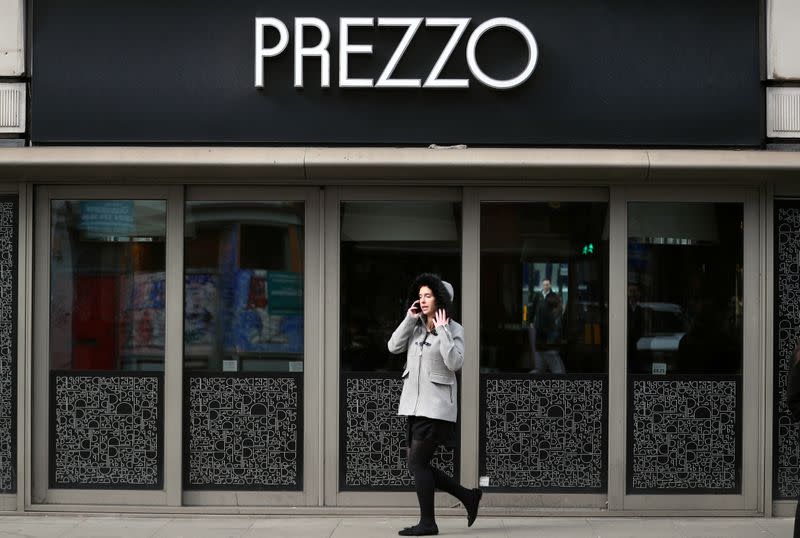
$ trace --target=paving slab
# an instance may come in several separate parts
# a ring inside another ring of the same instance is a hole
[[[82,515],[59,515],[55,516],[51,515],[26,514],[24,515],[8,515],[0,519],[0,524],[15,524],[21,522],[35,522],[36,525],[44,526],[65,527],[75,526],[81,523],[86,517]],[[119,520],[116,516],[114,519]]]
[[[250,529],[244,534],[244,538],[274,538],[279,536],[283,538],[330,538],[341,521],[341,518],[323,517],[309,517],[307,518],[272,518],[256,519]]]
[[[612,537],[627,538],[681,538],[681,534],[670,518],[589,518],[586,520],[597,537],[602,538]]]
[[[512,538],[528,537],[533,538],[595,538],[596,534],[585,518],[558,518],[552,517],[530,518],[505,518],[503,522],[508,536]],[[479,521],[476,525],[483,522]]]
[[[0,537],[7,538],[59,538],[77,526],[83,521],[83,517],[48,517],[8,516],[0,520]]]
[[[178,517],[168,518],[165,528],[179,529],[188,528],[199,528],[211,530],[221,528],[248,530],[262,518],[247,516],[232,517],[230,516],[196,516],[194,517]],[[288,520],[292,518],[285,518]]]
[[[127,517],[84,517],[76,526],[62,534],[61,538],[152,538],[156,533],[170,522],[169,518]]]
[[[0,537],[7,538],[59,538],[63,536],[66,530],[60,527],[46,526],[32,524],[26,525],[10,526],[6,525],[0,526]]]
[[[760,528],[768,531],[773,536],[781,538],[790,538],[793,536],[794,518],[764,518],[757,520],[757,523]]]
[[[770,531],[763,528],[757,519],[737,518],[686,518],[674,520],[675,528],[680,532],[679,536],[693,538],[770,538],[774,536]]]
[[[192,527],[187,526],[177,527],[166,526],[152,536],[152,538],[242,538],[248,531],[248,529],[238,528],[230,528],[218,527],[211,529],[200,527],[202,526]]]

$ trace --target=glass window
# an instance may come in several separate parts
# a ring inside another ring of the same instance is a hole
[[[191,371],[220,372],[298,372],[303,370],[304,336],[304,204],[300,202],[225,202],[189,201],[185,210],[185,263],[184,368]]]
[[[481,342],[480,365],[483,373],[603,373],[607,372],[608,328],[608,253],[607,202],[494,203],[490,202],[481,205]]]
[[[427,201],[423,202],[347,202],[342,204],[341,217],[341,268],[340,275],[341,297],[341,316],[340,357],[342,371],[392,371],[401,369],[406,357],[389,354],[386,344],[392,333],[407,312],[409,287],[417,274],[424,272],[436,273],[454,285],[456,294],[452,318],[460,322],[458,307],[461,277],[461,203]]]
[[[50,352],[51,368],[61,370],[164,370],[166,201],[160,200],[52,200],[51,206],[50,295]]]
[[[742,317],[743,205],[735,203],[629,203],[628,208],[628,280],[627,347],[629,372],[640,374],[740,374],[742,364]]]

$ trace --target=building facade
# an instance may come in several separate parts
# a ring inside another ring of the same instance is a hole
[[[0,508],[11,511],[60,510],[232,513],[314,513],[360,510],[387,513],[417,506],[405,464],[404,421],[396,416],[404,359],[388,353],[385,342],[408,308],[409,284],[420,271],[437,272],[456,287],[453,316],[466,328],[466,356],[458,387],[439,386],[459,401],[460,448],[438,454],[438,465],[485,491],[484,506],[497,513],[781,515],[792,513],[800,488],[800,436],[781,399],[800,328],[800,145],[800,61],[796,31],[800,10],[788,1],[673,2],[648,7],[626,0],[609,5],[583,0],[556,5],[468,2],[431,6],[411,1],[379,10],[369,3],[280,5],[268,2],[75,2],[0,0],[0,284],[3,303],[0,320]]]

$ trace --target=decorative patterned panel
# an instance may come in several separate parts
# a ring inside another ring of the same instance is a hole
[[[17,411],[16,400],[17,396],[16,385],[16,343],[17,333],[16,329],[17,293],[17,196],[0,196],[0,493],[16,493],[16,415]]]
[[[51,376],[51,441],[50,488],[119,489],[161,489],[163,485],[163,385],[161,372],[98,373],[94,372],[52,371]]]
[[[631,375],[629,391],[628,493],[691,493],[695,494],[716,493],[739,493],[741,489],[741,440],[740,436],[741,376],[665,376]]]
[[[785,402],[785,395],[794,347],[800,338],[800,201],[775,202],[774,295],[774,390],[773,478],[773,495],[775,499],[796,499],[800,493],[800,427],[794,424]]]
[[[481,377],[480,475],[489,479],[489,487],[498,491],[575,492],[605,492],[607,487],[607,384],[605,375],[550,375],[488,374]]]
[[[406,418],[397,414],[403,381],[398,373],[394,375],[347,372],[341,375],[342,385],[340,389],[340,490],[413,490],[413,480],[407,469]],[[458,477],[458,450],[439,448],[431,463],[449,475]]]
[[[256,374],[200,374],[192,373],[185,376],[184,488],[188,489],[241,490],[303,490],[302,470],[303,423],[302,416],[302,373]]]

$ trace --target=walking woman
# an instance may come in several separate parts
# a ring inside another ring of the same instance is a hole
[[[434,513],[434,490],[438,489],[449,493],[461,501],[466,509],[468,526],[472,525],[476,518],[482,493],[480,489],[466,489],[449,476],[431,465],[431,460],[438,445],[454,447],[456,434],[455,429],[458,407],[456,372],[462,367],[464,352],[463,326],[447,317],[454,295],[453,286],[430,273],[423,273],[416,278],[409,291],[409,308],[405,318],[391,336],[387,346],[390,352],[396,354],[406,352],[407,361],[403,374],[404,382],[398,414],[407,418],[408,467],[414,479],[421,514],[418,524],[399,531],[400,536],[425,536],[438,534]]]

